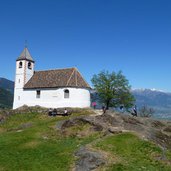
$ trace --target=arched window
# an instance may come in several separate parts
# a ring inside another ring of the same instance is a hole
[[[19,68],[22,68],[22,62],[19,62]]]
[[[64,98],[69,98],[69,90],[67,89],[65,90],[64,91]]]
[[[32,69],[32,65],[31,62],[28,62],[28,69]]]

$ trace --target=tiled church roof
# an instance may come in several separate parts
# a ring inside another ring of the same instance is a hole
[[[17,61],[20,60],[26,60],[34,62],[34,61],[29,52],[27,47],[26,46],[20,55],[17,59]]]
[[[67,87],[71,87],[86,88],[90,88],[89,84],[85,81],[79,72],[76,68],[68,68],[66,69],[59,69],[55,70],[39,71],[35,72],[31,79],[25,84],[24,89],[28,89],[43,88],[52,88]]]

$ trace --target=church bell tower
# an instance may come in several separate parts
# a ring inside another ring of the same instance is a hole
[[[14,99],[13,107],[14,109],[18,107],[18,105],[22,99],[23,90],[24,86],[29,80],[33,75],[34,73],[34,63],[35,63],[32,57],[29,52],[27,47],[24,48],[24,49],[18,58],[17,57],[16,64],[16,69],[15,82]]]

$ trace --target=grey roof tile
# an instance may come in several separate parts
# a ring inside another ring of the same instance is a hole
[[[20,55],[17,59],[17,61],[20,60],[26,60],[34,62],[33,58],[32,57],[29,52],[27,47],[26,46]]]

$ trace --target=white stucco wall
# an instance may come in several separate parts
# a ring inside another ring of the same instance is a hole
[[[31,62],[31,69],[28,68],[28,65],[29,61],[25,60],[21,60],[16,62],[16,69],[15,84],[14,95],[13,108],[17,108],[15,107],[18,106],[20,99],[22,99],[23,95],[24,95],[23,90],[24,85],[26,84],[29,79],[33,76],[34,72],[34,64],[35,63]],[[22,66],[20,69],[19,65],[21,61],[22,62]]]
[[[35,63],[31,62],[31,69],[28,68],[28,65],[29,61],[23,60],[19,60],[21,61],[17,61],[16,64],[16,72],[15,83],[15,87],[18,88],[22,88],[24,87],[24,83],[25,85],[32,76],[33,76],[34,72],[34,64]],[[22,68],[19,68],[19,63],[22,62]]]
[[[29,62],[31,63],[31,67],[29,70],[28,65],[29,61],[26,61],[26,65],[25,63],[26,67],[25,69],[26,73],[25,71],[26,76],[25,81],[25,85],[28,81],[28,79],[29,81],[31,77],[32,77],[34,73],[34,63],[33,62]]]
[[[50,108],[69,107],[76,107],[83,108],[90,107],[90,93],[89,89],[81,88],[60,88],[56,89],[40,89],[41,92],[40,97],[41,98],[36,98],[36,90],[31,90],[15,89],[15,93],[14,102],[13,108],[15,109],[19,107],[24,105],[33,106],[38,105],[44,107]],[[68,89],[69,91],[69,98],[64,98],[64,90],[65,90]]]

